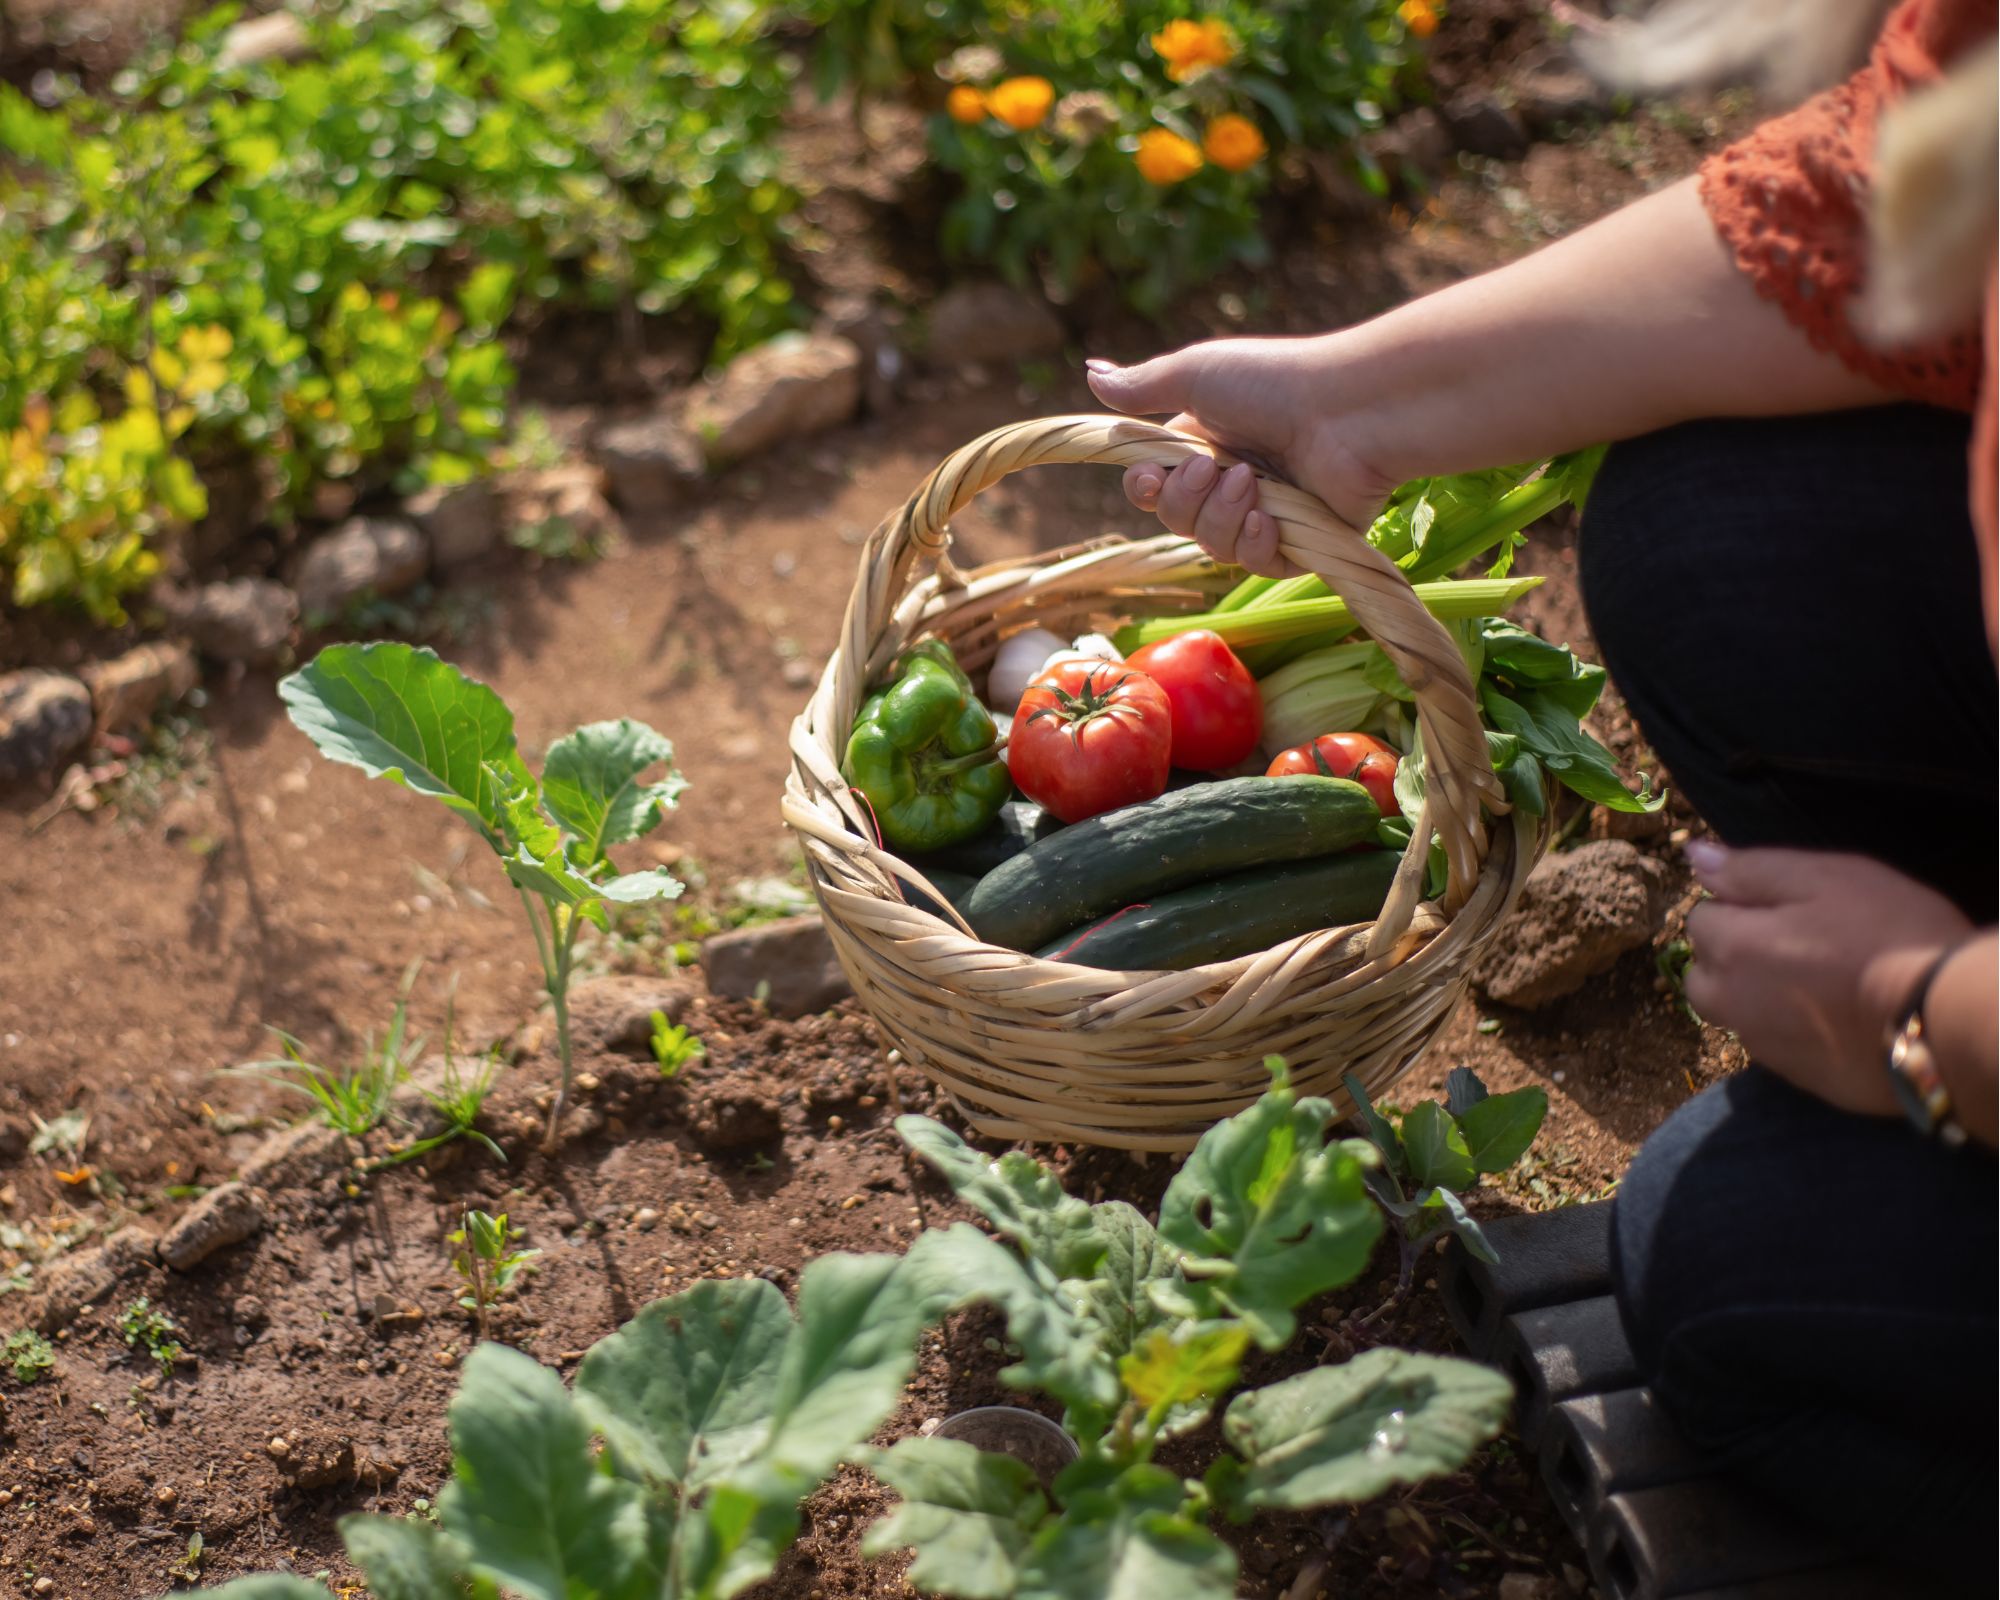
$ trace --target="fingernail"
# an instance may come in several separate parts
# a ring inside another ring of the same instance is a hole
[[[1240,499],[1247,495],[1251,488],[1254,474],[1247,464],[1239,463],[1226,471],[1222,476],[1219,492],[1222,497],[1232,501]]]
[[[1198,492],[1206,490],[1216,479],[1217,469],[1213,460],[1206,456],[1195,456],[1188,461],[1183,470],[1185,486],[1191,491]]]
[[[1104,374],[1114,372],[1118,370],[1117,364],[1109,360],[1101,358],[1090,358],[1085,361],[1086,370],[1093,374]]]
[[[1135,479],[1135,492],[1141,497],[1149,500],[1155,498],[1160,492],[1161,482],[1158,478],[1150,475],[1142,475]]]
[[[1684,854],[1697,875],[1705,878],[1711,876],[1722,869],[1728,854],[1726,847],[1717,841],[1705,838],[1690,840],[1684,847]]]
[[[1263,515],[1257,510],[1253,509],[1246,513],[1243,524],[1242,538],[1247,541],[1261,536],[1264,526]]]

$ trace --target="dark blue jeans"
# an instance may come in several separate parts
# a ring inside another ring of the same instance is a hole
[[[1726,842],[1866,852],[1932,885],[1990,923],[2000,874],[2000,697],[1985,635],[1966,494],[1966,420],[1915,406],[1815,418],[1691,423],[1612,450],[1584,516],[1579,559],[1585,598],[1602,657],[1676,785]],[[1996,1170],[1991,1151],[1942,1149],[1899,1122],[1843,1114],[1754,1066],[1687,1104],[1646,1143],[1616,1197],[1613,1249],[1619,1303],[1636,1356],[1664,1406],[1697,1444],[1857,1549],[1929,1567],[1956,1592],[1992,1594],[1996,1569],[1996,1294]]]

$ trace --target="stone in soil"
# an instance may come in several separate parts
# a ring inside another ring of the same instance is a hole
[[[356,1478],[356,1449],[350,1437],[318,1424],[301,1423],[286,1433],[273,1436],[267,1451],[278,1471],[292,1486],[303,1489],[324,1489]]]
[[[853,417],[861,401],[862,354],[852,341],[835,335],[786,333],[733,359],[714,383],[692,395],[683,419],[689,431],[701,441],[709,462],[719,466],[746,459],[781,443],[838,426]]]
[[[1593,841],[1546,858],[1530,875],[1514,913],[1474,972],[1474,983],[1492,1001],[1530,1010],[1575,992],[1591,977],[1609,970],[1623,954],[1649,944],[1661,925],[1667,903],[1666,867],[1625,841]]]
[[[670,1023],[679,1023],[693,997],[693,986],[679,979],[633,975],[613,975],[585,980],[573,986],[569,998],[572,1038],[579,1041],[593,1040],[611,1051],[643,1055],[650,1051],[653,1011],[664,1011]]]
[[[1527,152],[1530,142],[1527,130],[1519,116],[1491,93],[1469,92],[1446,102],[1440,110],[1444,124],[1459,149],[1469,154],[1500,160],[1516,160]]]
[[[672,409],[662,407],[648,414],[607,426],[594,438],[593,453],[600,464],[613,502],[627,515],[652,518],[683,506],[702,479],[706,462],[700,442]]]
[[[196,1202],[159,1240],[159,1259],[178,1272],[190,1270],[216,1251],[247,1239],[261,1228],[264,1218],[264,1201],[259,1193],[238,1181],[218,1186]]]
[[[92,724],[91,693],[81,681],[60,672],[31,668],[0,675],[0,782],[15,781],[50,774],[88,738]]]
[[[182,642],[160,641],[138,646],[111,660],[95,663],[83,669],[82,676],[91,693],[98,728],[110,732],[129,732],[145,727],[161,704],[176,701],[188,693],[198,681],[198,670],[191,648]]]
[[[391,596],[409,589],[424,577],[430,557],[424,536],[415,524],[400,517],[356,516],[309,545],[298,567],[296,582],[300,607],[309,619],[336,617],[347,604],[366,595]]]
[[[289,1188],[313,1188],[339,1171],[348,1161],[348,1141],[344,1134],[323,1122],[314,1119],[269,1137],[246,1161],[237,1176],[243,1185],[273,1191]]]
[[[1054,312],[1040,299],[1000,283],[967,283],[949,289],[933,304],[928,315],[928,355],[935,364],[1009,363],[1057,354],[1066,342],[1066,331]]]
[[[267,578],[247,577],[204,585],[190,596],[170,607],[201,653],[222,662],[258,665],[273,660],[289,639],[300,609],[297,597],[283,585]]]
[[[753,1000],[761,997],[773,1015],[786,1019],[824,1010],[853,993],[818,914],[810,913],[711,937],[702,946],[702,963],[711,993],[730,999]]]
[[[442,570],[471,563],[486,556],[498,545],[501,531],[500,505],[489,480],[477,479],[468,482],[428,487],[409,497],[402,508],[427,537],[432,562]]]

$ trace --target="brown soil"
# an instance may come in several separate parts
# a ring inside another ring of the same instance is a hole
[[[525,1133],[553,1070],[548,1049],[527,1036],[486,1117],[511,1156],[505,1169],[479,1153],[278,1195],[267,1232],[184,1276],[153,1272],[86,1312],[59,1341],[56,1378],[27,1388],[0,1376],[0,1593],[28,1594],[47,1575],[59,1600],[151,1594],[176,1581],[189,1534],[202,1534],[207,1580],[278,1565],[347,1578],[333,1521],[353,1508],[407,1512],[446,1476],[442,1410],[473,1335],[450,1290],[442,1237],[468,1203],[508,1211],[545,1255],[494,1333],[560,1367],[650,1299],[703,1275],[761,1274],[789,1288],[802,1262],[830,1248],[899,1249],[918,1227],[956,1215],[933,1183],[913,1184],[886,1121],[884,1057],[853,1007],[787,1025],[743,1006],[697,1000],[694,1021],[712,1054],[685,1086],[662,1086],[648,1062],[597,1049],[581,1065],[598,1080],[559,1159],[541,1157]],[[132,1219],[164,1227],[194,1187],[222,1182],[293,1105],[219,1069],[263,1052],[273,1024],[336,1056],[384,1026],[404,969],[423,960],[414,1019],[435,1037],[450,976],[462,1042],[511,1038],[536,1004],[537,979],[519,908],[470,834],[416,798],[322,762],[282,716],[269,673],[210,674],[204,707],[138,766],[121,803],[42,821],[43,793],[0,795],[0,1269],[60,1252]],[[946,451],[1025,414],[1090,408],[1080,354],[1134,355],[1214,333],[1328,327],[1508,258],[1684,171],[1726,130],[1710,113],[1659,110],[1506,165],[1467,161],[1418,209],[1352,221],[1302,220],[1269,271],[1206,294],[1150,328],[1106,306],[1077,309],[1072,357],[1032,380],[1001,373],[925,373],[902,407],[726,475],[686,516],[639,526],[602,562],[576,567],[500,556],[455,589],[432,642],[509,699],[530,754],[578,722],[630,713],[667,731],[694,786],[667,828],[635,853],[697,878],[697,901],[723,911],[734,880],[789,872],[796,858],[775,814],[803,674],[830,651],[861,539]],[[1733,1046],[1682,1017],[1641,951],[1567,1001],[1530,1015],[1461,1013],[1406,1092],[1433,1093],[1453,1065],[1474,1065],[1495,1089],[1544,1084],[1552,1114],[1530,1157],[1477,1198],[1486,1213],[1606,1195],[1642,1138],[1689,1095],[1735,1065]],[[1582,1560],[1506,1440],[1462,1474],[1328,1519],[1272,1519],[1241,1535],[1246,1595],[1277,1597],[1330,1541],[1329,1594],[1490,1596],[1505,1572],[1549,1574],[1554,1595],[1583,1592]],[[975,563],[1140,525],[1104,473],[1048,473],[1000,486],[958,521],[960,559]],[[856,1553],[881,1494],[849,1473],[809,1501],[805,1534],[765,1593],[786,1600],[904,1594],[900,1568]],[[926,1339],[919,1375],[889,1433],[1000,1399],[984,1318],[965,1316]],[[1309,1315],[1298,1346],[1249,1374],[1256,1382],[1350,1350],[1352,1316],[1385,1298],[1383,1267]],[[1568,533],[1555,528],[1523,560],[1552,578],[1523,608],[1539,628],[1587,650]],[[114,1331],[119,1310],[142,1291],[182,1323],[193,1358],[163,1380]],[[1044,1153],[1092,1198],[1156,1199],[1167,1164],[1062,1150]],[[775,1106],[782,1133],[745,1153],[705,1149],[689,1108],[726,1089],[750,1108]],[[835,259],[885,258],[881,201],[857,183],[818,202]],[[1526,6],[1459,0],[1438,45],[1465,60]],[[25,1151],[30,1121],[86,1113],[85,1172]],[[1450,1348],[1437,1298],[1418,1293],[1372,1334],[1383,1342]],[[96,648],[87,634],[22,630],[0,656],[61,661]],[[325,1445],[332,1481],[305,1488],[283,1474],[267,1446],[283,1435],[299,1460]],[[1613,695],[1599,730],[1633,767],[1652,766]],[[657,938],[602,946],[600,967],[656,967]],[[1642,843],[1682,871],[1664,833]]]

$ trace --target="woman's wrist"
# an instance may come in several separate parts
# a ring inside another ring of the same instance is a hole
[[[1931,979],[1923,1010],[1925,1037],[1951,1100],[1953,1116],[1972,1136],[1990,1147],[1996,1143],[1996,1123],[2000,1123],[2000,934],[1991,928],[1977,931],[1952,948]]]

